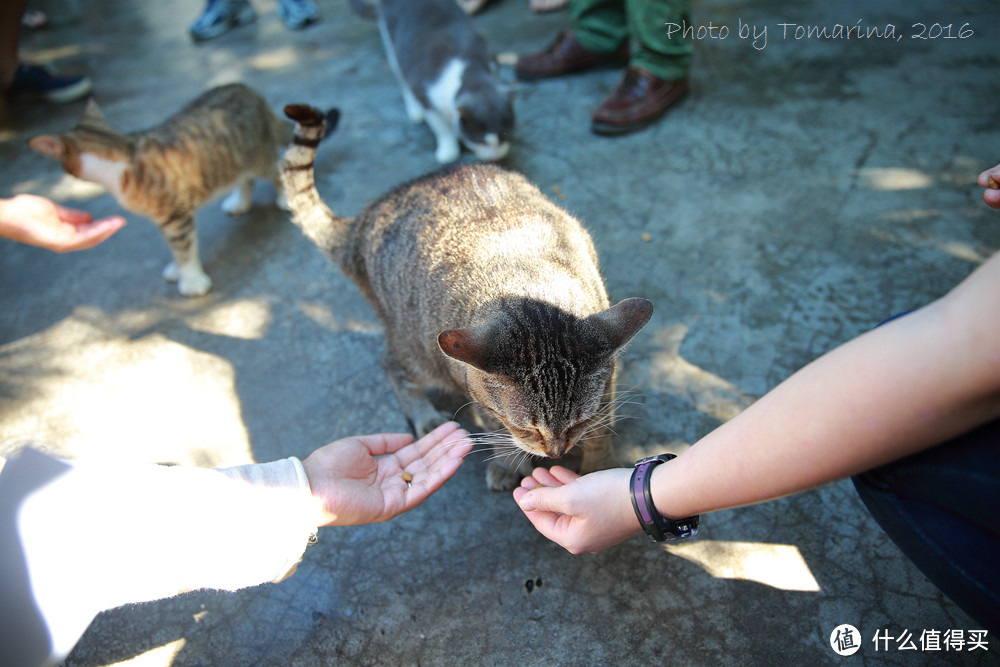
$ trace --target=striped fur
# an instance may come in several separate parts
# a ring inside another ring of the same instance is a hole
[[[569,454],[570,464],[588,471],[604,465],[610,450],[607,428],[613,418],[615,355],[650,318],[653,306],[644,299],[628,299],[610,307],[591,239],[581,225],[521,176],[493,165],[475,164],[448,168],[399,186],[351,218],[337,217],[322,201],[315,187],[313,165],[317,142],[323,134],[322,114],[307,106],[286,107],[286,113],[297,122],[295,140],[286,154],[283,172],[295,223],[356,282],[383,321],[387,341],[385,367],[403,411],[419,435],[443,420],[427,396],[449,395],[462,402],[475,401],[483,424],[503,431],[502,445],[515,445],[524,454],[492,462],[487,476],[491,489],[511,488],[539,457],[554,459]]]
[[[185,295],[204,295],[212,285],[200,262],[194,215],[198,208],[224,190],[234,188],[221,204],[227,213],[240,216],[250,208],[254,178],[272,180],[283,203],[278,165],[280,153],[291,137],[290,125],[274,113],[262,96],[240,83],[210,89],[162,124],[151,129],[125,134],[111,129],[92,100],[78,126],[67,134],[36,136],[29,144],[39,152],[59,160],[67,174],[104,185],[124,208],[151,219],[161,230],[174,258],[163,273],[167,280],[177,280],[179,291]]]

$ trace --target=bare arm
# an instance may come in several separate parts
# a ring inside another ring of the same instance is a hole
[[[770,500],[834,481],[932,446],[1000,415],[1000,272],[1000,256],[995,255],[946,296],[923,309],[856,338],[807,365],[731,421],[718,428],[672,462],[655,467],[650,487],[658,510],[666,517],[677,518]],[[600,551],[640,531],[628,495],[626,469],[603,471],[582,477],[561,469],[534,472],[513,495],[540,532],[574,552]]]
[[[655,503],[668,516],[678,517],[763,501],[812,488],[874,467],[937,444],[1000,415],[1000,285],[1000,253],[989,260],[947,296],[914,313],[869,332],[819,358],[790,377],[739,416],[711,433],[677,460],[657,468],[653,476]]]

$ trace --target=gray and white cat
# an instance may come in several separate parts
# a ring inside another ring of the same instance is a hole
[[[417,434],[424,434],[444,419],[428,397],[444,395],[475,403],[481,420],[489,429],[506,429],[503,445],[512,456],[490,462],[486,482],[495,490],[512,488],[533,467],[532,457],[551,459],[568,456],[563,464],[589,471],[609,464],[610,425],[614,417],[614,380],[617,354],[651,317],[652,303],[635,297],[610,306],[592,240],[581,224],[520,175],[492,165],[478,164],[450,167],[397,187],[351,218],[338,217],[323,203],[315,187],[313,165],[317,146],[325,131],[322,113],[305,105],[290,105],[284,111],[297,122],[293,146],[286,153],[283,173],[295,224],[358,285],[383,322],[387,343],[384,365],[402,410]]]
[[[388,60],[400,85],[408,117],[415,123],[426,122],[438,141],[435,156],[439,163],[450,163],[460,156],[460,140],[481,160],[499,160],[508,153],[515,122],[512,91],[496,79],[493,61],[486,40],[476,31],[470,18],[454,0],[378,0],[378,22]]]
[[[222,191],[234,188],[222,202],[222,210],[237,217],[250,210],[254,178],[270,179],[275,185],[278,206],[287,209],[279,172],[280,153],[291,139],[291,123],[275,114],[262,96],[243,84],[229,84],[205,92],[159,126],[126,134],[111,128],[93,100],[89,102],[78,125],[66,134],[35,136],[29,143],[34,150],[60,161],[64,170],[77,178],[104,185],[124,208],[151,219],[159,227],[174,257],[162,274],[169,281],[176,281],[181,295],[190,296],[206,294],[212,284],[200,261],[194,215],[198,208]]]

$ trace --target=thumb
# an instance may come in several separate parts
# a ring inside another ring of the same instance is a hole
[[[519,507],[524,511],[548,511],[560,513],[562,507],[561,498],[562,494],[560,488],[542,487],[530,491],[522,496],[518,502]]]

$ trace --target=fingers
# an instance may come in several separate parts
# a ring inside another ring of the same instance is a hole
[[[1000,209],[1000,189],[986,189],[983,193],[984,202],[990,207],[996,209]]]
[[[66,207],[56,204],[54,204],[57,215],[60,221],[77,226],[86,224],[91,222],[93,216],[89,213],[81,210]]]
[[[400,470],[403,474],[398,475],[400,483],[406,484],[405,493],[407,509],[414,507],[442,486],[460,467],[466,454],[472,449],[472,443],[468,436],[468,432],[460,428],[456,422],[447,422],[419,440],[394,451],[391,457],[386,457],[383,464],[392,468],[390,475],[397,475],[396,470]]]
[[[520,486],[514,492],[514,499],[522,510],[526,512],[549,512],[562,513],[563,509],[561,488],[569,481],[570,474],[574,479],[579,476],[560,466],[555,466],[551,469],[536,468],[530,477],[525,478]],[[559,477],[564,477],[565,481]]]
[[[71,251],[87,249],[97,245],[105,240],[122,228],[125,224],[125,218],[114,216],[93,222],[73,223],[69,224],[77,224],[73,240],[59,249],[65,251]]]
[[[407,469],[417,464],[429,466],[439,459],[445,459],[454,458],[461,459],[472,450],[472,442],[468,438],[468,432],[460,428],[456,422],[448,422],[438,427],[409,447],[399,449],[394,455],[402,468]]]
[[[981,187],[993,189],[1000,189],[1000,164],[990,169],[985,170],[978,176],[977,181]]]

